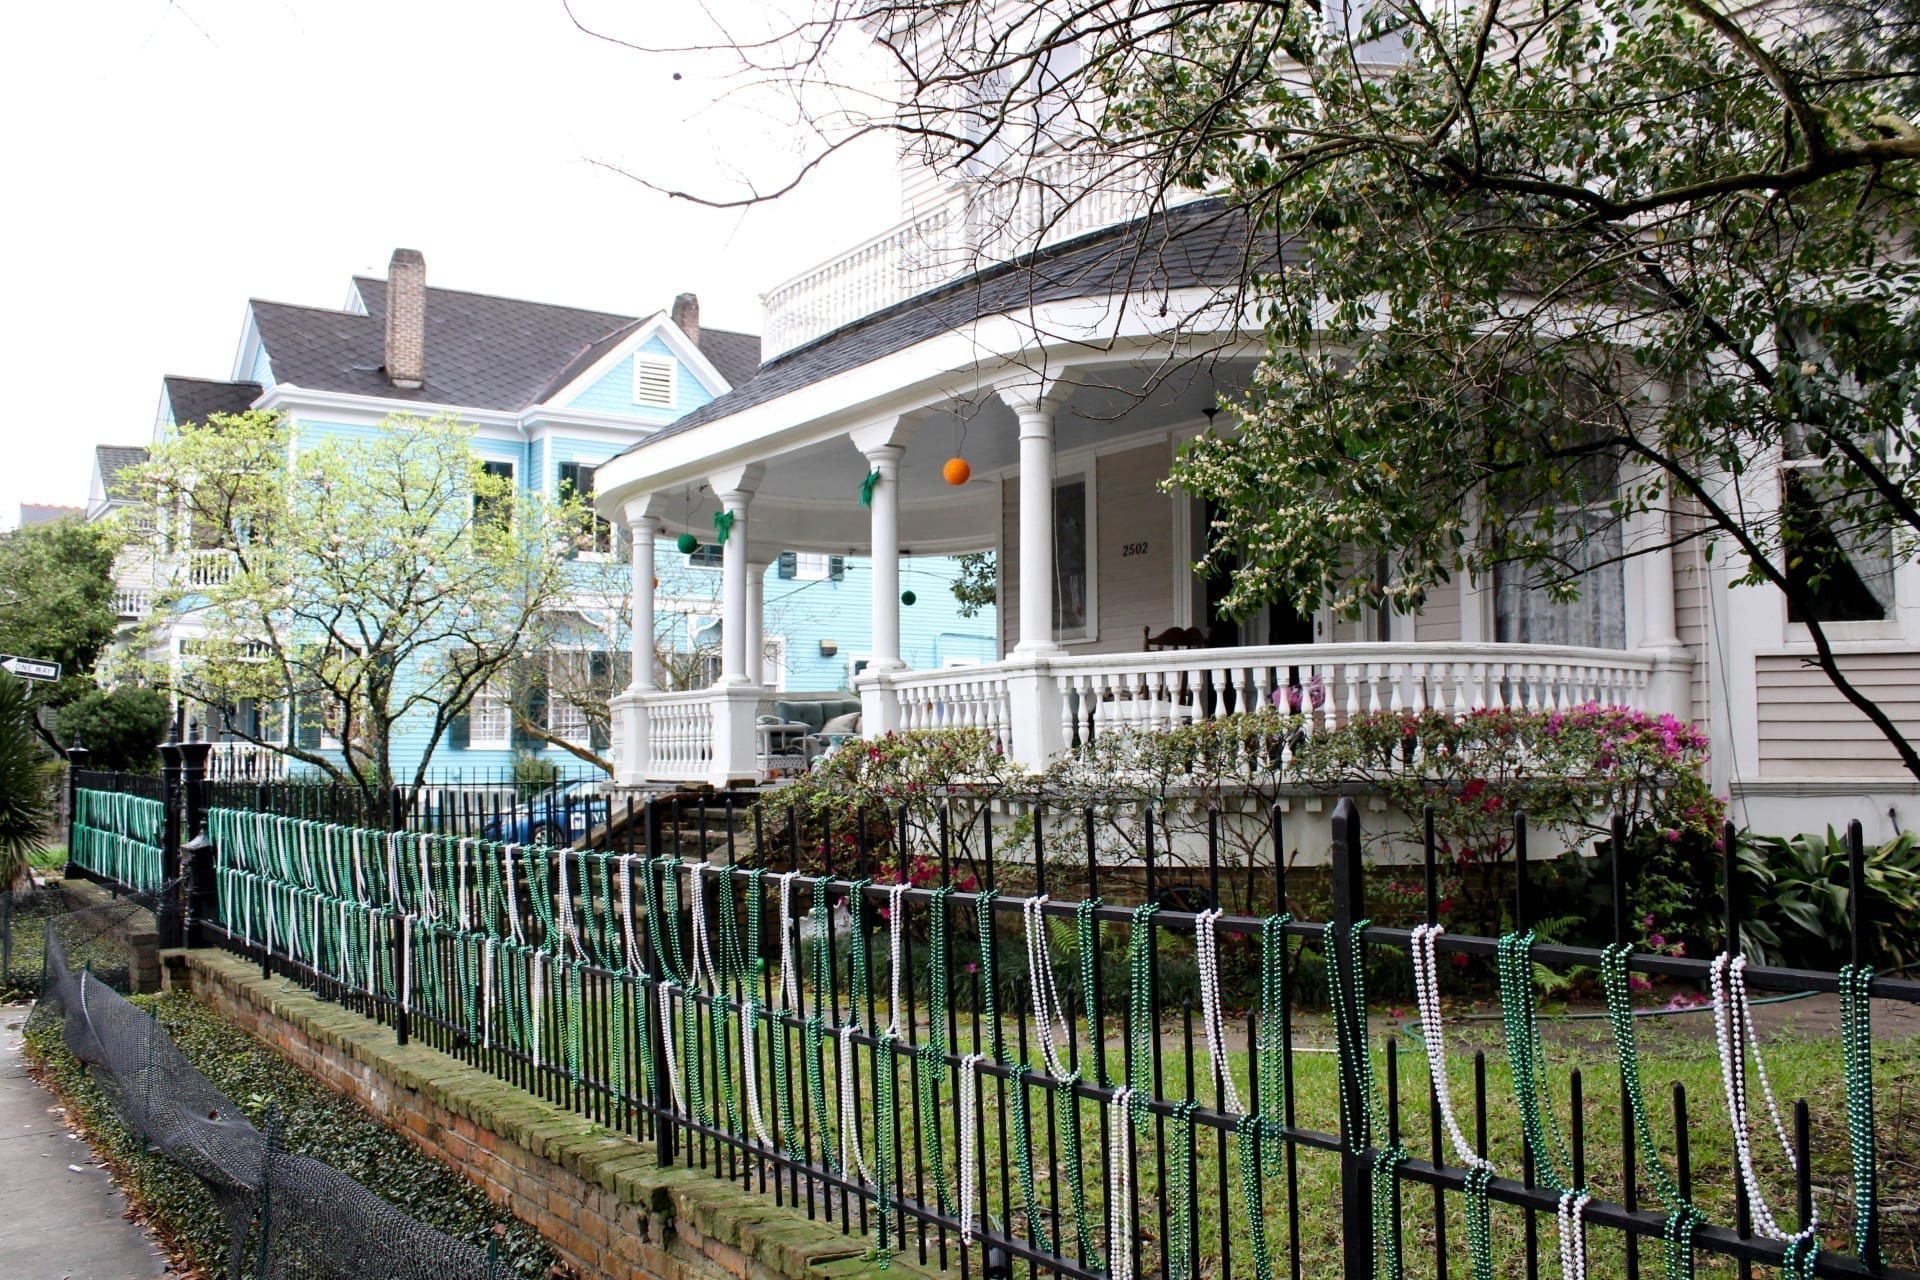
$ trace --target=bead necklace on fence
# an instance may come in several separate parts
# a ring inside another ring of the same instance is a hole
[[[1104,1022],[1098,1004],[1096,969],[1098,964],[1097,912],[1103,902],[1099,897],[1080,901],[1075,913],[1076,937],[1080,966],[1080,987],[1090,1049],[1101,1044],[1104,1034]],[[1112,1081],[1101,1078],[1097,1083],[1110,1088]]]
[[[1290,913],[1282,912],[1263,919],[1261,934],[1261,976],[1259,1042],[1256,1048],[1259,1095],[1262,1101],[1262,1148],[1263,1170],[1271,1175],[1279,1172],[1282,1163],[1288,1047],[1284,1037],[1287,1003],[1286,969],[1288,956],[1287,926],[1293,921]]]
[[[1499,985],[1506,1048],[1516,1097],[1522,1117],[1524,1138],[1533,1155],[1537,1176],[1558,1195],[1556,1225],[1564,1280],[1585,1280],[1586,1262],[1583,1216],[1589,1198],[1585,1187],[1576,1184],[1572,1158],[1545,1096],[1544,1057],[1534,993],[1532,950],[1534,935],[1530,932],[1504,934],[1498,942]]]
[[[1022,1061],[1015,1065],[1006,1092],[1015,1145],[1015,1160],[1024,1213],[1027,1219],[1030,1240],[1041,1253],[1052,1253],[1052,1246],[1036,1191],[1027,1096],[1028,1063]]]
[[[809,1100],[818,1123],[822,1158],[832,1173],[839,1174],[843,1168],[830,1126],[825,1091],[823,1049],[827,1026],[826,1018],[819,1010],[823,1007],[835,1012],[836,1002],[832,983],[830,889],[833,877],[823,874],[813,880],[811,907],[813,934],[810,952],[816,1012],[803,1022],[804,1071]]]
[[[1046,894],[1024,899],[1022,907],[1034,1024],[1043,1064],[1049,1074],[1057,1080],[1071,1073],[1061,1051],[1061,1043],[1069,1038],[1068,1013],[1057,991],[1047,923],[1044,912],[1049,899]]]
[[[944,1215],[953,1216],[954,1208],[945,1158],[943,1130],[937,1102],[938,1081],[947,1078],[949,973],[948,969],[949,897],[953,891],[950,885],[942,884],[933,890],[929,904],[928,991],[928,1038],[920,1047],[920,1069],[917,1074],[916,1112],[921,1126],[922,1142],[933,1177],[938,1207]]]
[[[993,912],[998,892],[985,888],[976,897],[975,904],[979,951],[981,1015],[988,1046],[995,1063],[1005,1061],[1002,1030],[998,1010],[997,953]]]
[[[1194,1129],[1193,1116],[1199,1105],[1196,1099],[1188,1098],[1175,1106],[1168,1123],[1168,1195],[1169,1223],[1165,1245],[1167,1280],[1189,1280],[1192,1274],[1192,1233],[1189,1197],[1194,1180]]]
[[[1109,1120],[1109,1139],[1112,1158],[1109,1176],[1107,1250],[1109,1280],[1133,1280],[1133,1190],[1132,1179],[1134,1125],[1130,1115],[1134,1105],[1132,1085],[1124,1085],[1114,1092],[1111,1102]]]
[[[703,861],[689,866],[689,914],[693,943],[692,951],[693,967],[692,987],[697,989],[705,985],[703,974],[712,976],[717,988],[719,972],[713,961],[706,924],[705,873],[711,866],[711,862]]]
[[[960,1149],[958,1154],[959,1172],[958,1196],[959,1200],[960,1237],[963,1245],[972,1245],[974,1236],[975,1210],[977,1108],[976,1091],[978,1079],[977,1071],[982,1055],[975,1052],[964,1056],[960,1064],[959,1129],[957,1139]]]
[[[806,1154],[800,1139],[799,1128],[791,1106],[788,1033],[784,1019],[804,1017],[799,994],[799,966],[795,951],[794,928],[791,905],[791,887],[800,872],[790,871],[779,875],[779,938],[781,979],[784,1008],[775,1022],[773,1052],[776,1122],[785,1151],[791,1160],[804,1161]]]
[[[1870,997],[1873,969],[1851,964],[1840,971],[1841,1032],[1854,1202],[1854,1247],[1857,1258],[1868,1267],[1882,1266],[1882,1259],[1876,1256],[1870,1228],[1877,1209],[1877,1158],[1874,1118],[1871,1011]]]
[[[875,1158],[876,1206],[879,1223],[879,1241],[873,1255],[879,1269],[889,1269],[899,1227],[894,1208],[893,1191],[899,1165],[899,1154],[895,1137],[897,1118],[897,1080],[895,1054],[899,1036],[890,1028],[880,1033],[877,1053]]]
[[[905,882],[898,882],[888,888],[889,956],[889,1018],[884,1031],[897,1039],[902,1035],[901,1014],[905,1008],[902,995],[902,984],[906,966],[905,951],[907,910],[905,896],[910,886]]]
[[[1449,1145],[1457,1162],[1470,1172],[1465,1185],[1466,1220],[1469,1249],[1475,1280],[1492,1280],[1489,1184],[1495,1166],[1473,1148],[1458,1120],[1452,1094],[1446,1054],[1445,1027],[1440,998],[1436,943],[1445,926],[1423,923],[1413,928],[1410,939],[1417,1008],[1433,1095]]]
[[[1224,912],[1215,908],[1197,913],[1195,920],[1195,948],[1204,1035],[1211,1063],[1221,1085],[1227,1112],[1236,1115],[1248,1112],[1235,1083],[1226,1053],[1218,965],[1216,925]]]
[[[1818,1209],[1797,1233],[1787,1233],[1765,1198],[1754,1159],[1752,1125],[1744,1060],[1750,1054],[1776,1138],[1790,1170],[1799,1174],[1799,1163],[1787,1133],[1761,1054],[1744,976],[1746,957],[1721,951],[1710,964],[1709,981],[1722,1083],[1733,1131],[1737,1169],[1757,1231],[1769,1238],[1788,1242],[1803,1236],[1817,1239]]]
[[[1673,1180],[1658,1154],[1645,1101],[1630,1000],[1628,965],[1631,947],[1617,943],[1603,950],[1601,967],[1608,1014],[1616,1046],[1623,1083],[1642,1161],[1670,1215],[1662,1233],[1665,1256],[1665,1271],[1670,1280],[1691,1280],[1694,1273],[1694,1234],[1706,1220]]]
[[[1151,936],[1154,916],[1160,908],[1157,903],[1145,903],[1133,910],[1128,955],[1129,977],[1129,1002],[1128,1105],[1134,1122],[1144,1128],[1148,1114],[1148,1101],[1153,1095],[1152,1055],[1154,1039],[1153,981]]]
[[[1346,971],[1351,977],[1351,992],[1340,979],[1340,937],[1337,925],[1329,921],[1324,928],[1330,1006],[1336,1033],[1336,1054],[1346,1076],[1358,1082],[1360,1115],[1351,1114],[1346,1090],[1341,1090],[1342,1122],[1356,1152],[1373,1146],[1377,1138],[1391,1135],[1379,1099],[1367,1032],[1366,958],[1364,934],[1371,921],[1362,918],[1351,925],[1346,938]],[[1371,1170],[1373,1233],[1385,1274],[1391,1280],[1400,1280],[1403,1270],[1400,1234],[1392,1212],[1398,1165],[1408,1156],[1396,1139],[1376,1148]]]
[[[742,961],[742,981],[745,992],[743,1019],[742,1060],[747,1116],[756,1137],[762,1145],[771,1148],[773,1141],[764,1117],[757,1060],[758,1024],[765,1011],[761,997],[761,979],[763,972],[761,924],[764,868],[755,868],[749,873],[746,956]],[[784,1028],[775,1026],[776,1033],[784,1038]]]
[[[857,1171],[861,1179],[872,1181],[861,1143],[854,1089],[856,1047],[853,1036],[862,1029],[862,1009],[869,1001],[869,964],[865,923],[865,893],[872,881],[862,878],[849,884],[847,900],[850,912],[850,956],[849,1015],[838,1035],[838,1072],[841,1106],[841,1167]]]

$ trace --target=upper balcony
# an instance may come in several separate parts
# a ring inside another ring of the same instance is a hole
[[[1072,152],[1035,160],[1021,175],[955,183],[938,203],[857,246],[773,288],[763,296],[762,360],[767,362],[850,323],[975,272],[1040,249],[1139,218],[1154,210],[1203,198],[1204,192],[1168,192],[1155,189],[1142,171],[1090,155]]]

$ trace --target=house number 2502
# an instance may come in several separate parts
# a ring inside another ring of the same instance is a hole
[[[1123,544],[1122,553],[1123,558],[1128,557],[1148,554],[1149,543],[1144,541]]]

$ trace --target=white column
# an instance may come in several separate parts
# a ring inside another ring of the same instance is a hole
[[[1648,549],[1638,557],[1641,586],[1641,649],[1653,656],[1655,665],[1644,710],[1672,713],[1682,720],[1692,719],[1692,654],[1678,638],[1674,563],[1670,517],[1665,509],[1646,512],[1644,534]]]
[[[899,444],[885,444],[865,453],[870,468],[879,475],[871,496],[872,597],[871,602],[872,641],[870,669],[876,672],[896,670],[902,667],[900,637],[899,515],[898,495],[900,462],[905,449]]]
[[[747,595],[745,615],[746,626],[744,638],[746,682],[755,687],[765,687],[764,640],[765,585],[766,563],[755,561],[747,565]]]
[[[723,548],[723,621],[721,686],[747,685],[748,588],[747,529],[751,492],[743,489],[729,489],[718,494],[723,509],[733,514],[734,520]]]
[[[1018,636],[1015,654],[1039,654],[1059,652],[1053,636],[1054,518],[1054,483],[1055,471],[1054,415],[1064,396],[1058,384],[1033,383],[1000,388],[1000,396],[1016,413],[1019,424],[1019,567]]]
[[[656,687],[654,656],[655,606],[654,592],[656,539],[659,529],[658,521],[648,516],[629,521],[632,546],[631,631],[632,667],[630,685],[634,690],[650,690]]]

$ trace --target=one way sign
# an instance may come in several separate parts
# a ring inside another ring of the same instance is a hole
[[[24,680],[44,682],[57,682],[61,676],[61,667],[59,663],[10,655],[0,655],[0,669]]]

